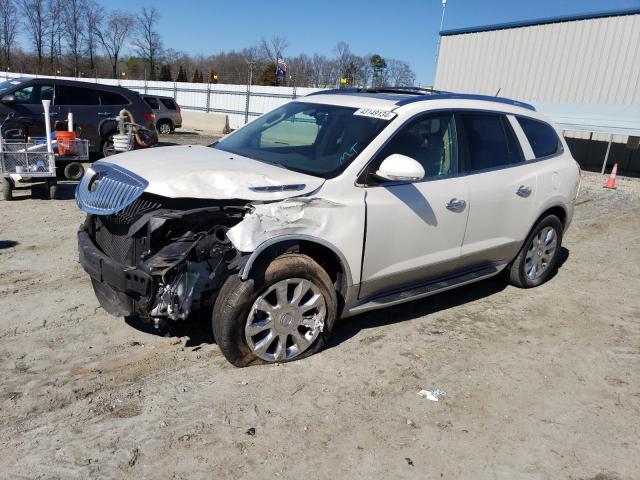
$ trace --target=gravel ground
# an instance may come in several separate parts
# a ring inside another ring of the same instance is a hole
[[[493,279],[423,300],[355,317],[339,324],[329,349],[308,359],[288,364],[237,369],[228,364],[213,343],[209,324],[186,324],[174,337],[166,338],[107,315],[97,304],[88,279],[77,262],[75,232],[83,217],[72,199],[74,185],[62,184],[63,201],[45,201],[22,196],[13,202],[0,202],[0,440],[0,478],[82,479],[87,478],[414,478],[569,479],[610,480],[639,478],[640,398],[640,183],[623,180],[618,191],[603,190],[601,177],[587,173],[572,225],[565,238],[564,262],[556,276],[538,289],[520,290]],[[436,403],[417,396],[420,388],[445,390],[447,395]]]

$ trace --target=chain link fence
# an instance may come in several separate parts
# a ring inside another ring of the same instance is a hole
[[[115,85],[130,89],[141,94],[152,94],[173,97],[182,109],[211,113],[223,114],[228,116],[230,129],[238,128],[254,118],[298,97],[307,95],[323,89],[315,88],[288,86],[267,86],[251,85],[248,80],[245,85],[237,84],[172,82],[121,79],[60,77],[4,72],[4,78],[8,80],[12,78],[24,77],[43,78],[55,78],[67,80],[74,80],[109,85]]]

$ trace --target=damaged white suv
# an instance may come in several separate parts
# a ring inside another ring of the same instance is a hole
[[[88,215],[78,234],[80,262],[91,278],[98,299],[106,311],[117,316],[137,316],[164,321],[182,321],[195,312],[212,312],[214,338],[227,359],[235,365],[288,361],[310,355],[325,346],[337,319],[433,294],[505,272],[508,282],[520,287],[535,287],[548,279],[557,265],[563,233],[570,223],[579,186],[579,168],[559,133],[529,105],[506,99],[410,89],[344,90],[321,92],[287,104],[259,118],[210,147],[196,146],[165,147],[125,153],[94,164],[76,189],[77,203]]]

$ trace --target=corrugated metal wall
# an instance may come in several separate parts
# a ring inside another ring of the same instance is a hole
[[[530,102],[559,102],[589,104],[640,104],[640,15],[634,14],[563,22],[447,36],[442,36],[435,85],[437,89],[493,95],[500,89],[500,95]]]

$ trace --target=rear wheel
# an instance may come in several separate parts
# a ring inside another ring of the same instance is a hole
[[[2,196],[3,200],[8,201],[12,200],[13,196],[12,194],[13,192],[13,186],[12,182],[9,178],[3,177],[2,178],[1,184],[2,186]]]
[[[167,135],[171,133],[172,133],[173,129],[171,122],[166,120],[161,120],[163,121],[158,122],[157,127],[159,133],[163,135]]]
[[[563,226],[560,220],[554,215],[548,215],[539,221],[533,229],[524,243],[516,258],[508,269],[508,280],[512,285],[522,288],[530,288],[535,287],[543,283],[550,277],[557,267],[563,233]]]
[[[102,149],[101,147],[103,157],[108,157],[117,153],[115,150],[113,142],[113,135],[115,134],[110,134],[104,139],[102,145]]]
[[[309,257],[299,254],[285,254],[275,259],[260,273],[243,282],[238,275],[232,275],[224,284],[217,298],[213,313],[213,329],[215,340],[228,361],[239,367],[262,363],[286,362],[306,357],[322,349],[329,338],[337,317],[337,297],[330,278],[324,269]]]

